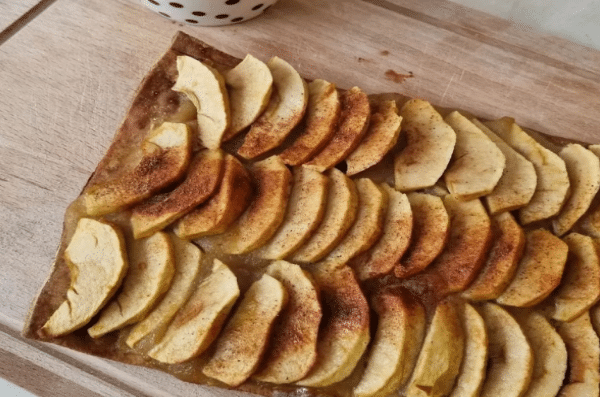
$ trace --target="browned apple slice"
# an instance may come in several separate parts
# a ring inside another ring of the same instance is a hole
[[[199,355],[206,350],[218,335],[229,312],[240,293],[236,277],[227,266],[215,258],[211,273],[200,283],[184,306],[180,309],[168,328],[163,338],[148,354],[151,358],[164,363],[172,364],[185,362]]]
[[[494,215],[502,212],[511,211],[523,207],[529,203],[535,191],[537,184],[537,175],[534,167],[532,163],[516,151],[509,145],[485,125],[478,120],[472,118],[472,122],[494,142],[504,155],[506,161],[504,171],[500,179],[491,193],[484,198],[491,214]]]
[[[467,299],[476,300],[491,300],[496,298],[507,288],[515,274],[519,262],[523,254],[526,241],[524,231],[509,212],[505,212],[494,216],[492,219],[493,233],[493,244],[484,265],[476,279],[462,295]]]
[[[499,304],[522,307],[532,306],[544,300],[559,284],[564,270],[568,252],[568,245],[545,229],[538,229],[526,233],[526,242],[524,254],[518,265],[515,276],[504,292],[496,300]]]
[[[272,237],[283,220],[290,192],[292,177],[291,173],[278,156],[273,156],[254,164],[251,169],[257,188],[257,195],[248,208],[226,232],[214,237],[211,241],[227,253],[236,254],[243,254],[258,248],[264,244]]]
[[[341,95],[341,103],[342,109],[339,124],[331,139],[323,149],[310,161],[306,164],[313,166],[320,171],[330,168],[341,162],[357,147],[367,130],[370,118],[370,107],[367,95],[359,87],[354,87]]]
[[[425,272],[440,277],[445,284],[444,293],[463,292],[478,274],[486,258],[492,235],[490,219],[480,200],[460,201],[455,195],[449,195],[444,198],[444,203],[450,217],[450,229],[448,242],[440,255]]]
[[[252,377],[260,381],[279,384],[296,382],[306,376],[317,360],[317,340],[319,327],[322,316],[322,311],[317,288],[311,276],[297,265],[282,261],[276,261],[267,268],[267,273],[281,282],[287,290],[289,297],[289,301],[273,331],[271,338],[271,344],[263,360],[260,371]]]
[[[524,207],[519,210],[519,217],[522,224],[527,224],[548,218],[558,214],[566,199],[569,191],[569,180],[565,163],[559,156],[542,146],[516,124],[513,119],[505,117],[494,121],[484,123],[512,147],[530,161],[535,166],[537,177],[537,184],[535,192],[530,202]]]
[[[385,275],[389,273],[399,261],[406,250],[411,239],[413,218],[410,204],[406,195],[397,191],[385,183],[380,186],[388,194],[388,204],[386,213],[383,224],[383,230],[380,238],[369,250],[351,260],[349,264],[355,271],[359,280],[364,280]]]
[[[406,395],[422,397],[441,397],[450,393],[457,377],[463,359],[464,341],[464,334],[457,310],[453,303],[446,300],[437,306],[422,347],[413,373],[406,389]]]
[[[503,153],[479,128],[458,112],[454,111],[444,118],[445,122],[449,124],[456,133],[456,142],[450,165],[444,174],[444,180],[450,192],[463,200],[471,200],[488,194],[492,192],[503,173],[506,161]]]
[[[232,155],[225,154],[223,177],[217,193],[202,206],[188,213],[175,224],[174,232],[181,238],[190,240],[205,236],[223,233],[246,209],[250,203],[252,192],[252,186],[249,173],[243,165]]]
[[[252,125],[237,153],[247,159],[253,159],[279,146],[303,118],[306,111],[308,100],[308,88],[306,82],[290,64],[277,57],[273,57],[267,64],[273,78],[273,92],[266,109]]]
[[[380,162],[383,158],[396,144],[399,138],[402,118],[398,114],[398,110],[395,101],[391,100],[382,102],[377,108],[371,118],[369,128],[361,143],[346,159],[347,168],[346,175],[354,175],[371,167]]]
[[[127,345],[133,348],[145,338],[150,336],[149,344],[154,345],[163,337],[168,325],[179,309],[188,299],[192,293],[194,284],[200,273],[201,267],[202,251],[196,246],[190,242],[179,239],[176,235],[170,233],[170,238],[173,244],[175,259],[175,273],[169,289],[158,305],[141,321],[135,325],[129,334],[126,340]]]
[[[86,211],[89,215],[96,216],[118,211],[130,205],[140,202],[165,187],[176,181],[183,175],[189,164],[191,153],[191,140],[189,128],[186,124],[165,122],[150,132],[142,144],[143,156],[133,170],[127,171],[118,178],[99,184],[91,186],[84,191],[84,200],[86,207]]]
[[[402,129],[407,135],[407,146],[396,156],[394,168],[395,176],[395,188],[401,191],[412,191],[433,186],[441,177],[449,163],[453,152],[456,140],[456,135],[453,129],[445,122],[440,114],[428,102],[417,99],[407,101],[400,110],[400,114],[403,118]]]
[[[238,386],[250,377],[257,368],[261,359],[265,352],[276,318],[287,303],[288,295],[282,283],[265,273],[261,279],[253,283],[246,293],[237,309],[229,321],[216,342],[216,351],[202,370],[205,375],[218,380],[231,386]]]
[[[127,272],[128,264],[124,237],[119,229],[111,224],[87,218],[81,218],[78,222],[74,233],[65,251],[65,259],[71,274],[71,283],[66,295],[66,299],[50,317],[42,329],[47,335],[55,337],[62,336],[86,325],[102,308],[117,290]]]
[[[410,375],[416,362],[424,335],[426,322],[425,311],[421,304],[412,298],[406,289],[396,286],[390,286],[377,291],[371,300],[371,306],[378,316],[377,330],[367,360],[367,365],[359,383],[354,389],[354,396],[360,397],[381,396],[391,393],[403,385]]]
[[[353,224],[356,218],[358,207],[358,195],[356,187],[353,181],[347,177],[339,170],[333,168],[327,171],[327,175],[329,178],[329,185],[326,208],[321,223],[311,237],[289,258],[295,262],[305,262],[303,263],[315,262],[321,259],[326,255],[343,239],[347,232]]]
[[[367,178],[363,178],[356,181],[356,185],[359,198],[358,212],[354,223],[346,235],[341,241],[322,261],[326,264],[345,265],[349,260],[370,248],[379,238],[382,232],[382,227],[388,204],[388,197],[387,192],[382,189],[371,180]]]
[[[446,243],[449,232],[450,220],[442,199],[433,195],[420,193],[408,193],[407,197],[410,203],[413,216],[413,224],[411,242],[407,251],[395,268],[395,275],[399,278],[405,278],[424,270],[441,252]]]
[[[485,303],[481,308],[480,312],[485,322],[488,333],[489,347],[489,356],[486,377],[481,392],[480,397],[520,397],[527,390],[532,377],[534,361],[533,352],[526,337],[517,321],[505,310],[499,306],[492,303]]]
[[[324,175],[315,170],[302,166],[294,169],[294,181],[286,212],[279,228],[271,239],[257,254],[264,259],[282,259],[300,247],[311,235],[314,230],[318,227],[323,217],[326,205],[328,184],[328,178]]]
[[[465,335],[465,343],[463,359],[456,383],[450,397],[478,397],[485,377],[488,354],[488,337],[484,321],[480,314],[470,305],[465,303],[460,306],[460,315],[461,321]]]
[[[577,221],[589,208],[600,187],[600,159],[594,153],[578,144],[570,144],[561,150],[559,155],[565,162],[569,176],[571,188],[571,194],[565,204],[561,211],[553,221],[553,227],[554,233],[560,236],[569,231]]]
[[[562,385],[567,368],[567,351],[564,342],[553,326],[548,321],[544,316],[537,312],[517,312],[516,318],[521,326],[523,331],[529,342],[535,357],[532,378],[529,387],[523,397],[540,397],[553,396],[557,395]]]
[[[103,309],[97,322],[88,329],[88,334],[94,338],[100,337],[108,333],[141,320],[146,315],[169,288],[175,271],[173,245],[168,235],[162,232],[158,232],[150,237],[133,241],[128,248],[129,268],[123,282],[123,286],[117,296]]]
[[[590,237],[576,233],[571,233],[562,239],[568,246],[569,252],[566,266],[559,286],[549,298],[547,302],[546,313],[552,318],[559,321],[571,321],[586,311],[597,302],[600,297],[600,265],[595,243]]]
[[[330,312],[329,316],[325,317],[318,336],[317,355],[317,361],[306,377],[297,382],[298,385],[312,387],[324,387],[338,382],[349,376],[354,369],[365,351],[370,339],[369,322],[369,307],[366,299],[351,269],[346,266],[339,268],[317,268],[313,274],[322,294],[322,300],[325,306],[324,310]]]
[[[172,191],[165,195],[156,196],[145,202],[133,208],[130,219],[135,239],[148,236],[162,229],[208,199],[221,183],[223,166],[223,152],[218,149],[201,151],[191,162],[185,180]]]
[[[337,90],[335,84],[319,79],[317,79],[308,84],[309,97],[304,131],[300,135],[291,146],[284,150],[280,155],[285,164],[295,166],[300,165],[306,162],[327,144],[335,132],[341,112],[341,105],[339,95]]]
[[[563,339],[567,349],[568,355],[568,375],[566,380],[566,384],[561,390],[560,396],[579,397],[598,396],[600,377],[599,371],[600,363],[600,341],[592,326],[588,312],[584,312],[581,316],[570,322],[562,322],[558,324],[557,331]]]

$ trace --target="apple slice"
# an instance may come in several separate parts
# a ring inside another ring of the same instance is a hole
[[[524,231],[509,212],[504,212],[493,217],[493,244],[485,263],[475,280],[461,296],[471,300],[491,300],[495,299],[508,287],[516,272],[518,264],[523,254],[526,242]]]
[[[590,237],[576,233],[571,233],[562,239],[568,246],[569,252],[566,266],[559,286],[550,297],[547,303],[546,314],[557,321],[571,321],[586,311],[597,302],[600,297],[600,265],[595,243]]]
[[[444,203],[450,217],[450,230],[447,244],[442,252],[426,271],[426,273],[438,276],[443,280],[445,285],[443,293],[450,293],[464,291],[472,282],[478,274],[486,258],[491,241],[492,233],[490,219],[480,200],[460,201],[455,195],[449,195],[444,198]]]
[[[143,339],[151,335],[152,341],[148,342],[154,345],[163,337],[168,325],[179,309],[188,299],[193,291],[193,286],[200,273],[201,267],[202,251],[196,246],[190,242],[179,239],[175,234],[169,234],[172,243],[175,257],[175,272],[169,289],[158,305],[141,321],[135,325],[127,337],[126,342],[129,347],[134,348]]]
[[[228,94],[230,106],[230,125],[223,137],[223,141],[229,140],[238,134],[256,120],[259,116],[266,109],[272,94],[273,77],[269,68],[265,63],[249,54],[237,66],[226,72],[224,76]]]
[[[529,342],[535,356],[532,378],[528,390],[523,396],[526,397],[537,397],[556,396],[561,388],[567,368],[567,351],[563,340],[553,327],[544,316],[537,312],[517,312],[516,318],[521,326],[523,331]]]
[[[197,110],[198,129],[201,142],[207,149],[219,149],[223,136],[230,124],[230,113],[229,100],[224,78],[218,71],[189,56],[177,56],[177,63],[178,77],[172,89],[185,94],[194,104]]]
[[[86,325],[102,308],[118,289],[127,271],[128,263],[124,237],[118,228],[108,223],[87,218],[82,218],[78,220],[76,229],[65,251],[65,261],[69,268],[71,275],[71,283],[66,295],[66,299],[50,317],[42,328],[44,333],[53,337],[60,337]]]
[[[307,164],[313,166],[321,172],[336,165],[341,162],[358,146],[366,132],[369,125],[370,115],[370,104],[367,96],[359,87],[354,87],[341,95],[341,113],[339,123],[336,130],[331,139],[323,149],[311,160]]]
[[[472,119],[473,124],[477,126],[502,152],[505,157],[505,167],[502,175],[492,192],[485,197],[486,204],[489,210],[492,215],[521,208],[528,204],[533,196],[537,185],[537,176],[536,171],[532,163],[516,151],[509,145],[485,125],[478,120]]]
[[[352,258],[367,250],[376,243],[381,235],[384,218],[386,214],[388,202],[388,197],[387,192],[374,183],[371,179],[363,178],[355,181],[359,198],[358,212],[354,223],[346,235],[336,247],[321,261],[326,264],[323,266],[336,265],[345,265]]]
[[[384,183],[380,186],[388,194],[388,203],[387,210],[383,224],[383,230],[380,238],[369,250],[351,260],[349,264],[355,271],[359,280],[365,280],[370,279],[388,274],[399,261],[406,250],[411,239],[413,218],[410,204],[406,195],[395,190],[395,189]]]
[[[532,306],[544,300],[559,284],[564,270],[568,252],[568,245],[545,229],[537,229],[526,233],[526,242],[524,254],[518,265],[515,276],[507,288],[496,300],[500,304],[511,306],[524,307]]]
[[[444,180],[450,192],[462,200],[471,200],[489,194],[493,191],[504,171],[506,160],[501,150],[479,128],[458,112],[454,111],[445,117],[445,122],[452,127],[456,134],[456,142],[450,165],[444,174]]]
[[[450,301],[443,301],[437,306],[422,347],[413,373],[406,389],[406,395],[418,397],[440,397],[449,394],[454,384],[462,362],[465,341],[464,334],[456,307]]]
[[[221,182],[223,174],[223,151],[219,150],[203,150],[192,160],[187,173],[186,179],[172,191],[166,195],[156,196],[132,209],[131,218],[133,233],[136,239],[150,236],[186,214],[196,206],[207,200],[214,192]]]
[[[451,158],[456,142],[456,133],[443,119],[441,115],[428,102],[417,99],[407,101],[400,111],[400,116],[403,117],[402,129],[407,135],[407,146],[396,156],[394,168],[396,189],[403,191],[412,191],[430,187],[436,184],[443,174]]]
[[[441,198],[429,194],[417,193],[408,193],[407,197],[409,201],[413,215],[413,224],[411,242],[407,251],[395,268],[395,275],[399,278],[406,278],[423,270],[441,253],[446,243],[449,234],[450,218]]]
[[[425,332],[426,318],[423,306],[411,297],[407,290],[393,285],[377,291],[371,300],[371,306],[378,316],[377,330],[367,360],[366,368],[357,386],[355,386],[353,395],[357,397],[384,396],[392,393],[405,383],[413,370]]]
[[[293,383],[305,377],[316,362],[317,356],[317,338],[322,315],[322,310],[316,285],[310,274],[304,271],[297,265],[284,261],[275,261],[267,268],[266,273],[278,280],[283,284],[289,295],[289,301],[274,329],[269,349],[266,353],[260,371],[252,377],[257,380],[276,384]]]
[[[168,235],[162,232],[158,232],[145,239],[135,240],[130,244],[128,252],[130,266],[124,279],[122,288],[116,298],[103,309],[97,322],[88,329],[88,334],[94,338],[100,337],[108,333],[138,321],[145,317],[146,315],[169,288],[175,271],[173,245]]]
[[[600,341],[592,326],[588,312],[584,312],[581,316],[570,322],[562,322],[558,324],[557,329],[565,344],[568,354],[568,376],[565,383],[567,383],[561,390],[560,396],[598,396],[600,377],[599,371],[600,363]]]
[[[306,377],[296,383],[301,386],[316,387],[324,387],[338,382],[349,376],[354,369],[365,351],[370,339],[369,322],[369,307],[366,299],[351,269],[346,266],[338,268],[318,268],[312,273],[323,295],[324,310],[331,314],[325,318],[318,336],[317,355],[317,361]]]
[[[271,156],[265,160],[255,163],[251,169],[257,188],[257,195],[248,208],[226,232],[214,237],[211,241],[220,247],[224,252],[234,254],[243,254],[258,248],[263,245],[273,236],[283,220],[289,196],[292,179],[291,173],[278,156]]]
[[[578,144],[569,144],[560,151],[559,155],[565,162],[569,176],[571,188],[571,194],[561,211],[552,222],[554,233],[560,236],[569,231],[577,221],[589,208],[600,187],[600,159],[594,153]]]
[[[118,211],[128,206],[142,201],[167,186],[178,180],[185,172],[189,164],[191,153],[191,140],[189,128],[186,124],[165,122],[150,132],[142,144],[143,156],[133,170],[127,171],[120,177],[101,184],[92,185],[83,192],[87,215],[98,216]]]
[[[243,165],[232,155],[225,154],[223,175],[218,192],[202,206],[188,213],[175,224],[174,231],[181,238],[190,240],[205,236],[223,233],[246,209],[250,203],[252,192],[252,186],[249,173]]]
[[[286,212],[281,225],[269,242],[258,252],[258,256],[267,259],[282,259],[300,247],[310,237],[312,233],[319,225],[323,217],[326,205],[328,184],[328,178],[319,172],[301,165],[294,170],[294,181]]]
[[[329,186],[326,206],[322,221],[311,237],[290,257],[292,261],[297,262],[306,263],[315,262],[321,259],[331,251],[344,237],[355,221],[358,209],[358,195],[356,187],[353,181],[347,177],[339,170],[333,168],[327,171],[327,175],[329,179]]]
[[[478,397],[486,374],[486,367],[488,356],[488,337],[484,321],[480,314],[471,305],[464,303],[460,308],[460,317],[465,335],[465,345],[463,359],[456,383],[450,397]]]
[[[246,293],[237,309],[216,342],[216,351],[202,370],[205,375],[218,380],[230,386],[238,386],[250,377],[258,367],[260,361],[265,352],[275,320],[287,303],[288,295],[282,283],[265,273],[258,281],[254,282]]]
[[[306,111],[308,100],[308,87],[305,81],[291,65],[278,57],[274,57],[266,63],[273,77],[273,91],[266,109],[252,125],[237,153],[244,158],[253,159],[279,146],[303,118]]]
[[[492,303],[485,303],[481,308],[480,312],[487,327],[489,344],[489,356],[486,377],[481,390],[480,397],[520,397],[527,389],[532,378],[534,362],[533,352],[526,337],[518,323],[507,311]]]
[[[537,183],[535,192],[530,202],[524,207],[519,210],[520,221],[524,225],[551,217],[559,213],[568,195],[570,185],[565,163],[558,155],[545,148],[519,127],[512,118],[505,117],[494,121],[487,122],[484,124],[497,134],[508,144],[530,161],[534,165],[537,176]]]
[[[148,355],[157,361],[170,364],[181,363],[196,357],[206,350],[219,333],[228,314],[240,293],[236,277],[227,266],[215,258],[211,273],[200,283],[184,306],[180,309],[166,331],[160,342],[149,351]]]
[[[402,117],[399,116],[397,106],[395,101],[391,100],[382,102],[371,117],[369,128],[361,143],[346,159],[347,168],[346,175],[353,175],[363,171],[371,167],[380,162],[383,158],[397,143],[400,133]]]
[[[335,84],[319,79],[317,79],[308,84],[309,97],[307,109],[306,124],[304,130],[291,146],[284,150],[280,155],[285,164],[295,166],[300,165],[306,162],[325,146],[335,132],[341,112],[341,103]]]

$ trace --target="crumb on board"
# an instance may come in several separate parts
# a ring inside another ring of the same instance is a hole
[[[386,78],[387,79],[396,83],[403,83],[407,78],[411,78],[415,76],[412,72],[408,72],[408,74],[402,74],[395,71],[391,69],[388,69],[384,74]]]

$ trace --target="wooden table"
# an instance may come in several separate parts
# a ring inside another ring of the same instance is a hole
[[[339,1],[283,0],[258,19],[238,25],[220,28],[185,27],[154,15],[134,0],[44,0],[36,5],[33,1],[11,2],[0,20],[0,129],[0,251],[3,257],[0,275],[0,376],[41,395],[149,395],[153,396],[222,395],[222,391],[185,384],[165,374],[85,356],[61,348],[24,340],[19,335],[30,304],[47,276],[59,238],[64,208],[76,197],[108,145],[140,80],[166,47],[177,30],[182,30],[239,57],[249,52],[264,60],[274,55],[287,59],[307,78],[323,77],[345,87],[357,84],[369,93],[396,91],[427,99],[441,106],[462,108],[487,118],[511,115],[522,125],[552,134],[592,142],[600,142],[600,53],[565,40],[524,31],[511,23],[440,0],[363,0]],[[390,71],[414,76],[399,84],[390,79]]]

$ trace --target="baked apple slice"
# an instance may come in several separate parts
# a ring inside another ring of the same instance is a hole
[[[346,159],[347,171],[347,175],[353,175],[363,171],[371,167],[380,162],[383,158],[396,144],[400,134],[402,117],[399,116],[397,106],[395,101],[391,100],[382,102],[375,110],[371,117],[369,127],[366,134],[359,145]]]
[[[226,265],[215,258],[211,272],[197,287],[190,298],[178,312],[168,327],[162,339],[147,353],[150,357],[160,362],[172,364],[185,362],[203,353],[219,334],[227,316],[238,297],[240,293],[236,277]]]
[[[198,205],[206,201],[214,192],[221,182],[223,174],[223,152],[218,148],[217,150],[206,150],[199,152],[191,162],[184,181],[168,194],[156,196],[132,209],[130,219],[135,239],[147,237],[160,230],[181,217]]]
[[[88,334],[94,338],[100,337],[108,333],[141,320],[146,315],[169,288],[175,271],[173,245],[168,235],[162,232],[158,232],[149,237],[131,242],[128,250],[129,264],[129,269],[123,281],[123,285],[118,295],[103,309],[97,322],[88,329]]]
[[[371,346],[366,367],[358,385],[353,389],[354,396],[360,397],[381,396],[390,394],[403,385],[408,379],[416,362],[425,331],[426,319],[423,306],[411,297],[407,290],[397,286],[390,286],[377,291],[371,300],[371,306],[378,316],[377,331]]]
[[[423,270],[441,253],[446,243],[448,237],[450,224],[450,218],[441,198],[433,195],[421,193],[408,193],[407,197],[410,203],[411,209],[413,216],[413,224],[411,241],[407,251],[395,268],[395,275],[399,278],[406,278]]]
[[[339,95],[337,90],[335,84],[320,79],[316,79],[308,84],[309,96],[304,130],[291,146],[284,150],[280,155],[285,164],[295,166],[300,165],[306,162],[327,144],[336,131],[341,112],[341,104]]]
[[[92,185],[83,192],[87,215],[98,216],[118,211],[131,205],[140,202],[149,197],[161,189],[175,182],[183,176],[189,164],[191,153],[191,141],[190,130],[186,124],[165,122],[150,132],[141,145],[143,156],[133,170],[127,171],[119,177],[100,184]]]
[[[367,95],[358,87],[353,87],[341,95],[341,116],[336,130],[326,146],[311,160],[307,164],[313,166],[321,172],[332,167],[341,162],[358,146],[367,130],[369,123],[371,110]]]
[[[287,291],[289,296],[288,303],[273,331],[270,344],[259,370],[253,377],[258,380],[277,384],[292,383],[304,378],[316,362],[317,356],[317,338],[322,316],[322,310],[318,290],[312,277],[309,273],[304,271],[297,265],[284,261],[275,261],[267,268],[266,273],[281,282]]]
[[[484,123],[506,142],[534,165],[537,176],[537,183],[535,192],[530,202],[524,207],[519,210],[519,218],[523,225],[549,218],[559,213],[568,195],[570,185],[565,163],[559,156],[544,147],[518,126],[512,118],[505,117],[497,120]]]
[[[282,223],[269,242],[258,251],[257,255],[265,259],[282,259],[299,248],[311,235],[321,222],[326,207],[328,184],[328,177],[315,170],[302,166],[296,168],[293,173],[294,180],[287,208]]]
[[[41,329],[47,336],[58,337],[67,334],[86,325],[102,308],[118,289],[128,269],[128,262],[124,237],[118,228],[108,223],[88,218],[81,218],[78,222],[74,233],[64,253],[66,263],[69,267],[71,278],[70,286],[66,294],[66,299],[50,317]]]
[[[456,142],[450,165],[444,174],[444,180],[450,192],[462,200],[471,200],[488,194],[493,191],[504,171],[506,160],[504,155],[497,145],[488,138],[479,128],[458,112],[454,111],[444,118],[445,122],[452,127],[456,134]]]
[[[197,117],[199,136],[202,143],[207,149],[219,149],[223,137],[230,124],[230,111],[229,100],[224,78],[218,71],[189,56],[177,56],[177,63],[178,77],[172,89],[185,94],[194,104],[197,110]]]
[[[308,88],[306,82],[290,64],[277,57],[273,57],[267,64],[273,78],[273,90],[268,105],[264,111],[252,125],[237,153],[244,158],[253,159],[279,146],[303,118],[306,111],[308,100]]]
[[[524,307],[533,306],[542,301],[559,285],[564,270],[568,252],[568,245],[545,229],[539,229],[526,232],[526,242],[524,254],[517,267],[516,275],[506,289],[496,300],[500,304],[511,306]]]
[[[316,387],[324,387],[339,382],[350,375],[365,351],[370,340],[369,319],[369,307],[367,301],[353,272],[349,267],[345,266],[338,268],[320,266],[312,273],[321,292],[324,310],[330,314],[325,317],[318,336],[317,353],[317,361],[306,377],[296,383],[301,386]]]
[[[224,158],[223,175],[218,191],[204,205],[189,212],[175,224],[174,231],[181,238],[190,240],[205,236],[223,233],[247,208],[250,203],[252,192],[252,185],[249,173],[243,165],[232,155],[225,154]]]
[[[253,283],[245,294],[237,309],[216,341],[216,350],[202,370],[205,375],[218,380],[230,386],[238,386],[250,377],[256,370],[267,346],[275,320],[287,303],[288,295],[283,284],[265,273],[259,280]]]
[[[355,271],[359,280],[365,280],[370,279],[388,274],[399,261],[406,250],[411,239],[413,219],[410,204],[406,195],[395,190],[395,189],[384,183],[380,186],[388,194],[388,204],[386,213],[383,224],[383,230],[380,238],[370,249],[351,260],[349,264]]]
[[[485,125],[476,119],[472,119],[473,124],[479,128],[502,152],[505,157],[505,167],[502,175],[492,192],[485,197],[485,201],[489,210],[492,215],[521,208],[528,204],[533,196],[537,185],[537,175],[533,164],[515,150]]]
[[[402,129],[407,135],[407,146],[396,156],[394,167],[396,189],[404,192],[422,189],[434,186],[444,173],[453,153],[456,141],[456,133],[443,119],[430,103],[416,98],[405,103],[399,112],[402,119]]]
[[[269,103],[272,93],[273,77],[269,68],[266,64],[248,53],[245,58],[235,67],[224,74],[230,105],[230,124],[223,137],[223,141],[229,140],[238,134],[256,120],[263,112]]]

